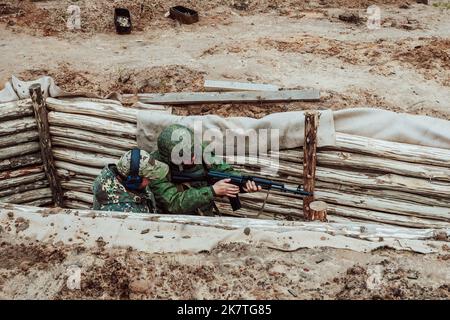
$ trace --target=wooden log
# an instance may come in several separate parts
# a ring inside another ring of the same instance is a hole
[[[40,146],[38,142],[27,142],[29,143],[24,143],[0,149],[0,160],[2,160],[12,158],[19,156],[23,156],[34,153],[38,151],[40,151]]]
[[[314,112],[307,111],[305,114],[305,125],[304,142],[303,169],[303,186],[305,191],[312,193],[314,193],[316,172],[316,164],[317,158],[316,154],[317,146],[317,131],[319,120],[319,116],[318,112]],[[314,201],[314,195],[304,197],[303,202],[303,212],[306,220],[313,220],[315,216],[311,213],[309,207],[310,203]]]
[[[91,209],[92,205],[81,201],[73,200],[65,200],[64,205],[65,208],[78,209],[84,209],[86,210]]]
[[[28,202],[44,198],[47,198],[52,196],[52,191],[50,188],[46,187],[44,188],[36,189],[32,190],[24,191],[18,194],[15,194],[7,196],[0,198],[0,202],[12,203],[19,204]]]
[[[379,241],[379,238],[392,239],[404,239],[417,240],[434,239],[437,232],[442,232],[442,230],[428,229],[413,229],[400,227],[386,226],[368,223],[352,222],[347,219],[341,219],[347,223],[331,223],[288,221],[280,221],[257,219],[246,219],[227,217],[212,217],[185,215],[173,215],[143,214],[136,213],[125,216],[126,218],[143,223],[147,222],[171,224],[191,225],[205,227],[212,227],[221,229],[242,230],[247,227],[253,230],[278,232],[305,231],[324,232],[333,235],[346,236],[363,239]],[[75,210],[71,209],[53,208],[52,213],[59,215],[64,219],[64,215],[74,215],[81,218],[97,216],[98,217],[107,217],[113,219],[124,219],[124,214],[121,212],[109,212],[89,210]],[[13,212],[15,216],[41,216],[46,213],[48,213],[48,209],[20,205],[0,203],[0,215],[4,217],[9,212]],[[443,231],[450,236],[450,230],[447,229]]]
[[[333,204],[328,204],[328,215],[336,215],[358,220],[363,221],[368,221],[412,228],[449,228],[450,224],[446,222],[442,221],[398,215],[390,214],[371,210],[349,207]]]
[[[280,89],[278,86],[267,84],[248,83],[240,82],[223,81],[213,80],[204,80],[204,87],[205,91],[277,91]]]
[[[326,202],[322,201],[314,201],[309,204],[310,215],[311,213],[312,217],[312,220],[319,220],[325,222],[327,221],[327,208],[328,206]]]
[[[122,121],[136,124],[137,120],[137,110],[132,108],[125,107],[114,104],[107,104],[98,102],[84,101],[67,101],[49,98],[46,101],[49,110],[54,111],[81,115],[94,116],[102,118]]]
[[[64,194],[65,199],[75,200],[84,202],[90,204],[94,203],[93,202],[93,195],[91,194],[81,192],[77,191],[65,191]]]
[[[66,113],[56,112],[49,112],[49,121],[52,126],[67,127],[101,133],[117,137],[123,137],[134,140],[136,139],[136,125],[110,120],[102,119],[84,115],[80,115],[74,116]]]
[[[27,99],[26,100],[22,100],[5,103],[0,104],[0,122],[21,118],[33,115],[33,111],[32,107],[31,100]]]
[[[0,182],[0,190],[10,189],[11,188],[16,186],[34,182],[39,181],[46,178],[45,174],[43,170],[42,170],[38,173],[34,173],[12,177],[7,178],[1,181]]]
[[[73,177],[80,177],[84,179],[88,178],[89,177],[93,178],[93,179],[99,175],[102,169],[79,165],[67,162],[61,161],[56,161],[55,164],[57,168],[58,172],[58,174],[62,177],[68,178]]]
[[[112,147],[107,147],[95,142],[91,142],[87,143],[86,142],[68,138],[57,137],[53,136],[52,141],[53,146],[58,147],[62,147],[71,148],[76,150],[85,151],[91,152],[97,155],[104,155],[108,157],[121,157],[125,152],[124,150],[120,150]]]
[[[24,184],[4,190],[0,190],[0,198],[3,197],[15,194],[19,194],[26,191],[43,188],[48,186],[48,181],[46,180],[39,180],[41,181],[37,181],[26,184]]]
[[[18,169],[15,170],[11,170],[0,172],[0,181],[3,180],[19,177],[31,174],[40,173],[44,171],[43,169],[43,165],[34,165],[36,166],[32,166]]]
[[[63,205],[62,190],[57,174],[52,152],[52,148],[51,144],[47,109],[46,108],[45,100],[42,93],[40,84],[32,84],[29,89],[30,95],[32,102],[39,135],[39,142],[41,151],[41,155],[43,164],[47,179],[48,179],[50,188],[53,193],[53,200],[56,205],[61,206]]]
[[[384,173],[350,171],[334,168],[316,167],[316,183],[320,182],[331,183],[339,185],[353,186],[359,188],[370,189],[399,191],[408,193],[434,197],[440,199],[449,199],[450,193],[450,185],[448,182],[434,181],[410,177],[406,177],[394,174],[382,174]],[[291,171],[291,175],[274,174],[268,175],[255,174],[254,170],[250,169],[246,166],[234,165],[238,169],[246,173],[258,176],[269,178],[275,181],[293,183],[298,183],[297,176],[302,177],[302,173],[294,167]]]
[[[53,148],[53,155],[57,160],[76,164],[98,168],[103,168],[108,164],[112,164],[117,162],[120,157],[114,157],[103,155],[84,152],[70,149],[62,148]]]
[[[24,117],[24,118],[6,121],[2,122],[1,126],[0,127],[0,136],[15,134],[24,131],[28,131],[36,129],[37,127],[35,119],[32,117]]]
[[[360,187],[376,189],[384,189],[407,192],[415,194],[421,194],[427,196],[442,197],[447,200],[450,196],[450,184],[445,182],[431,181],[423,179],[408,177],[392,174],[383,174],[356,172],[351,172],[343,170],[325,168],[319,167],[316,172],[316,178],[318,181],[329,182],[337,184],[341,184]]]
[[[346,176],[339,182],[333,179],[332,183],[326,181],[326,173],[322,181],[316,181],[315,185],[320,188],[333,189],[337,189],[347,193],[362,192],[374,196],[380,196],[387,197],[394,200],[402,200],[435,206],[446,207],[450,207],[450,198],[444,197],[437,195],[426,194],[425,196],[413,193],[411,193],[409,189],[403,190],[400,188],[396,190],[394,187],[385,189],[381,186],[375,189],[369,189],[370,185],[365,185],[361,182],[357,187],[355,179],[350,179]],[[244,173],[270,179],[283,183],[298,184],[299,180],[303,175],[300,169],[297,168],[296,163],[282,160],[279,161],[278,172],[273,172],[269,174],[262,174],[260,168],[267,165],[263,162],[260,164],[249,164],[245,159],[240,161],[243,163],[247,162],[247,165],[232,165]],[[336,171],[338,175],[349,170],[342,171],[332,168],[324,168],[329,171]],[[291,158],[301,153],[297,152],[288,155]],[[428,180],[423,180],[419,179],[418,181],[434,184]],[[323,167],[317,167],[317,171],[321,171]]]
[[[342,192],[334,190],[322,190],[316,190],[316,198],[331,203],[348,206],[384,212],[401,215],[405,215],[446,221],[450,221],[450,207],[439,207],[416,204],[409,202],[395,200],[391,200],[379,197],[368,196],[364,194],[356,194],[352,193],[348,194],[343,194]]]
[[[100,144],[106,147],[113,147],[125,151],[130,150],[137,146],[136,140],[127,139],[123,137],[119,139],[108,135],[100,134],[89,131],[65,127],[65,128],[54,126],[50,126],[50,132],[53,137],[57,137],[75,139],[85,142],[92,142]]]
[[[53,204],[53,199],[50,195],[50,197],[40,199],[24,203],[22,204],[24,205],[36,207],[49,206]]]
[[[408,162],[435,165],[445,167],[447,167],[450,162],[450,150],[401,143],[351,135],[340,133],[336,133],[336,147],[331,148],[332,150],[345,151],[357,153],[361,153],[376,156],[382,158],[386,158]]]
[[[21,167],[37,165],[42,163],[40,152],[36,153],[7,159],[0,161],[0,171],[6,171],[16,169]]]
[[[37,130],[30,130],[32,131],[19,132],[21,133],[7,135],[5,136],[0,136],[0,148],[8,147],[11,146],[15,146],[19,144],[33,141],[37,141],[39,139]]]
[[[266,91],[252,92],[245,91],[241,92],[181,92],[152,94],[138,94],[139,101],[144,103],[159,104],[168,104],[172,105],[183,104],[196,104],[217,103],[270,102],[295,101],[316,101],[320,99],[320,92],[315,89],[306,89],[302,90],[289,90],[264,92]],[[126,97],[131,97],[134,95],[123,95]]]
[[[407,176],[446,181],[450,181],[450,168],[424,164],[417,164],[403,161],[381,158],[374,156],[346,152],[326,150],[319,150],[317,154],[317,162],[318,166],[330,166],[352,170],[356,169],[360,170],[393,173]],[[286,162],[301,163],[303,158],[303,152],[300,150],[284,150],[270,154]]]
[[[353,186],[317,181],[316,186],[317,190],[334,190],[339,192],[342,194],[350,194],[373,197],[378,197],[389,200],[423,205],[441,207],[445,207],[450,208],[450,199],[445,199],[441,197],[437,198],[426,196],[419,195],[406,192],[390,190],[378,189],[370,189],[362,187]]]
[[[241,204],[243,208],[255,210],[254,216],[252,217],[257,217],[263,213],[273,213],[278,215],[282,215],[291,217],[304,218],[304,216],[301,211],[297,210],[296,208],[288,207],[283,207],[278,205],[274,205],[270,203],[266,203],[263,211],[260,210],[263,203],[259,201],[257,202],[247,199],[242,199]],[[230,205],[227,199],[218,198],[215,203],[224,203]]]
[[[63,189],[71,191],[79,191],[85,193],[92,194],[92,185],[93,185],[92,181],[86,180],[72,179],[68,181],[63,181],[61,182]]]

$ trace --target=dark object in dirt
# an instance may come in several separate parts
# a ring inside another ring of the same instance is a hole
[[[149,233],[150,229],[145,229],[141,231],[141,234],[145,234]]]
[[[448,237],[446,233],[447,232],[441,231],[437,231],[436,233],[435,231],[434,239],[438,241],[448,241]]]
[[[232,6],[234,8],[241,11],[246,10],[249,8],[249,1],[247,0],[236,0],[238,1],[233,1]]]
[[[19,8],[7,3],[0,3],[0,15],[7,15],[19,13]]]
[[[349,23],[359,24],[361,21],[362,20],[358,13],[348,12],[344,12],[346,13],[341,14],[338,16],[339,20]]]
[[[362,266],[356,265],[348,269],[347,270],[347,274],[350,275],[357,275],[366,274],[366,270]]]
[[[195,23],[199,21],[199,17],[197,11],[181,6],[174,6],[176,7],[171,7],[169,11],[170,15],[169,16],[170,18],[178,21],[183,24],[191,24]]]
[[[29,228],[29,220],[27,220],[22,217],[18,217],[15,221],[16,233],[23,231]]]
[[[251,228],[247,227],[244,229],[244,234],[248,236],[249,235],[251,230],[249,229]]]
[[[130,34],[131,32],[132,26],[130,13],[128,9],[122,8],[115,8],[114,17],[114,22],[117,34]]]
[[[417,3],[426,4],[424,5],[429,5],[429,0],[416,0]]]

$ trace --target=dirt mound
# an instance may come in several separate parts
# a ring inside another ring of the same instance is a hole
[[[336,297],[339,299],[366,299],[401,300],[419,296],[423,299],[448,299],[450,296],[450,286],[446,283],[435,288],[427,286],[422,286],[414,282],[422,275],[414,269],[405,269],[392,264],[387,260],[381,261],[381,266],[372,266],[370,269],[366,266],[355,265],[347,270],[346,274],[338,278],[333,279],[333,282],[341,286],[341,288]]]
[[[86,92],[104,96],[112,92],[116,92],[124,94],[147,93],[155,93],[179,91],[201,91],[203,87],[204,77],[204,72],[194,70],[184,66],[178,65],[159,66],[145,69],[120,68],[108,74],[100,75],[92,72],[73,69],[69,64],[59,64],[57,68],[51,69],[33,69],[27,70],[18,74],[19,78],[26,81],[33,80],[39,77],[46,75],[53,77],[57,85],[67,92]]]
[[[408,47],[407,49],[396,53],[393,58],[409,65],[415,68],[424,75],[426,79],[432,79],[441,78],[444,85],[450,87],[450,39],[439,39],[435,38],[423,43]]]
[[[115,0],[111,1],[103,0],[80,0],[75,3],[81,8],[82,32],[91,33],[96,32],[105,33],[114,32],[113,11],[115,7],[124,7],[130,10],[134,31],[141,31],[148,27],[155,26],[168,26],[172,24],[171,20],[164,17],[169,8],[175,5],[184,5],[200,12],[201,20],[210,17],[219,6],[223,8],[221,15],[229,16],[231,8],[241,14],[272,13],[283,15],[297,14],[299,10],[318,10],[335,7],[348,8],[366,8],[372,4],[385,5],[403,5],[410,2],[399,0],[377,0],[373,1],[341,0],[322,0],[318,2],[299,0],[218,0],[206,1],[142,0]],[[11,12],[15,13],[21,12],[17,15],[5,15],[0,21],[7,22],[9,26],[15,25],[21,27],[20,31],[47,36],[58,35],[66,32],[67,10],[68,6],[74,3],[69,0],[36,2],[14,0],[10,3],[3,5],[3,12],[7,13]],[[0,3],[0,10],[2,10],[2,3]]]
[[[3,259],[0,259],[0,269],[14,269],[18,272],[26,272],[31,268],[44,269],[48,268],[48,265],[61,263],[66,257],[66,255],[62,249],[54,246],[39,244],[23,244],[18,245],[7,242],[2,242],[0,245],[0,255]]]

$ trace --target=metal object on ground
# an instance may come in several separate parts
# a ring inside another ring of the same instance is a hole
[[[122,8],[115,8],[114,18],[114,22],[117,34],[128,34],[131,32],[132,26],[130,13],[128,9]]]
[[[194,10],[187,8],[183,6],[174,6],[176,7],[171,7],[169,13],[169,17],[173,19],[178,21],[183,24],[192,24],[198,22],[199,20],[198,12]]]

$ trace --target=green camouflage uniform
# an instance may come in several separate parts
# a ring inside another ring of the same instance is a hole
[[[116,165],[111,164],[106,166],[95,180],[92,188],[94,196],[93,206],[93,210],[145,213],[156,212],[156,206],[153,194],[148,186],[141,191],[135,191],[127,190],[119,180],[118,176],[126,177],[129,173],[131,158],[131,151],[128,151],[120,158]],[[139,176],[147,178],[151,180],[159,179],[167,175],[168,171],[168,166],[161,162],[157,161],[146,152],[141,149],[141,154],[139,168]]]
[[[156,202],[163,212],[177,214],[194,214],[213,215],[214,207],[214,191],[211,185],[209,187],[206,181],[199,181],[191,182],[188,186],[171,183],[170,178],[171,174],[183,171],[184,173],[201,174],[205,174],[207,170],[212,170],[231,173],[239,176],[240,172],[235,172],[231,166],[225,163],[215,164],[198,164],[188,168],[185,166],[180,168],[180,166],[173,164],[170,160],[172,150],[179,141],[172,141],[171,137],[173,132],[178,129],[188,129],[180,125],[171,125],[164,130],[158,138],[158,150],[151,155],[156,159],[169,165],[170,172],[165,178],[152,181],[149,185],[155,196]],[[212,163],[214,159],[211,159],[207,162]],[[188,132],[193,136],[192,130]]]

